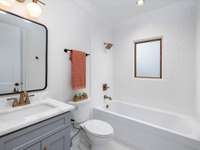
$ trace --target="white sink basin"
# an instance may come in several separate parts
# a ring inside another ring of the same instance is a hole
[[[48,104],[40,104],[36,105],[30,105],[30,107],[25,107],[22,109],[13,109],[13,111],[4,112],[0,113],[0,122],[7,122],[12,121],[12,122],[16,120],[17,121],[19,121],[31,116],[36,115],[42,113],[43,113],[52,109],[54,109],[57,107],[53,106],[52,106]]]
[[[46,100],[39,101],[32,104],[20,107],[12,108],[0,111],[0,136],[5,134],[19,129],[30,125],[55,116],[72,110],[74,107],[68,104],[63,103],[52,99],[44,99]]]

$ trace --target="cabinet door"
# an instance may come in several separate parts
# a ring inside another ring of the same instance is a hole
[[[61,131],[53,135],[52,135],[44,140],[42,142],[42,150],[70,150],[70,129],[68,128],[66,129]]]
[[[40,145],[40,143],[33,145],[25,149],[22,150],[41,150]]]
[[[35,143],[37,144],[30,145],[30,144],[22,146],[22,147],[14,149],[15,150],[41,150],[41,144],[39,143]]]

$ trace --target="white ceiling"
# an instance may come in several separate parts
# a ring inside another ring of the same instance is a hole
[[[161,8],[179,1],[183,1],[181,0],[145,0],[145,4],[143,7],[139,7],[136,5],[136,1],[138,0],[74,0],[78,5],[90,13],[94,14],[99,17],[102,18],[106,19],[107,21],[111,21],[112,23],[116,23],[128,18],[133,17],[142,13],[156,9]]]

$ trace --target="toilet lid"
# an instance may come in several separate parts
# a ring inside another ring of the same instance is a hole
[[[84,125],[85,129],[92,134],[98,136],[108,136],[113,134],[114,132],[114,131],[111,125],[103,121],[99,120],[89,120],[91,121],[87,121]]]

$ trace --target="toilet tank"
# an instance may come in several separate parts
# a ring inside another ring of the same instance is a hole
[[[90,119],[91,109],[91,100],[85,100],[78,102],[74,102],[70,101],[69,104],[70,104],[76,107],[75,108],[72,112],[71,111],[72,117],[76,122],[81,123],[86,121]]]

